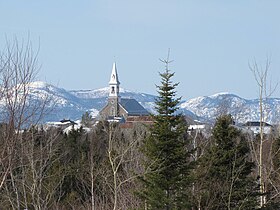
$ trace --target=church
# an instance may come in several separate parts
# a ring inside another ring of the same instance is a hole
[[[100,119],[105,120],[111,120],[120,122],[124,122],[126,123],[131,121],[135,122],[139,122],[143,121],[147,122],[150,118],[150,113],[140,104],[134,99],[128,98],[121,98],[119,91],[120,89],[120,84],[118,76],[117,68],[116,67],[116,63],[113,63],[113,65],[110,79],[109,84],[109,93],[107,105],[99,112],[99,115]]]

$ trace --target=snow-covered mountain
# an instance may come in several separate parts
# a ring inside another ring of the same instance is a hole
[[[50,110],[47,115],[44,116],[43,122],[52,121],[59,121],[63,119],[67,119],[76,120],[81,118],[82,114],[88,111],[94,116],[106,105],[109,92],[109,88],[104,88],[93,90],[70,90],[70,91],[42,82],[34,82],[28,85],[30,89],[29,104],[43,104],[42,101],[47,100],[46,107]],[[217,116],[222,113],[228,113],[232,114],[236,121],[240,122],[253,121],[259,121],[259,100],[247,100],[233,94],[227,93],[220,93],[210,96],[199,97],[185,101],[180,104],[180,109],[184,114],[201,121],[214,121]],[[135,92],[120,88],[120,94],[122,98],[134,98],[149,111],[154,113],[154,101],[156,96],[149,94]],[[266,121],[272,123],[279,122],[280,116],[280,98],[270,98],[265,101],[265,116],[267,116]],[[3,98],[0,102],[3,103]]]
[[[260,121],[259,103],[258,99],[251,100],[247,100],[240,97],[236,95],[228,93],[220,93],[209,96],[199,97],[183,102],[179,105],[182,110],[187,110],[195,114],[198,120],[203,121],[214,121],[217,116],[227,113],[232,115],[236,122],[243,123],[249,121]],[[280,98],[270,98],[265,100],[264,101],[264,111],[265,121],[271,123],[280,123]]]
[[[28,98],[28,104],[37,106],[42,107],[44,106],[47,114],[44,115],[42,122],[48,122],[59,121],[63,119],[69,119],[74,120],[81,119],[81,117],[86,111],[90,112],[92,116],[97,116],[99,111],[105,106],[107,102],[107,98],[109,94],[109,88],[103,88],[95,90],[71,90],[69,91],[44,82],[39,81],[28,84],[29,91]],[[155,96],[148,94],[134,92],[120,88],[120,93],[121,97],[126,98],[134,98],[148,110],[153,113],[154,100]],[[0,111],[1,109],[0,116],[6,111],[3,111],[5,102],[4,97],[0,102]],[[5,117],[0,117],[3,120]],[[29,106],[31,108],[33,107]]]
[[[24,111],[29,113],[34,112],[35,117],[32,119],[37,120],[39,114],[42,107],[45,111],[43,117],[42,122],[53,121],[58,121],[65,118],[79,119],[84,112],[91,110],[94,112],[99,112],[88,102],[82,100],[70,92],[62,88],[57,87],[40,81],[30,83],[25,87],[28,88],[27,102],[25,106],[26,107]],[[5,120],[5,115],[2,118],[3,112],[5,114],[5,98],[0,99],[2,105],[1,108],[1,120]],[[22,97],[17,97],[17,99],[11,99],[15,102],[12,102],[19,104],[23,102],[19,99]],[[18,90],[19,96],[21,96],[23,87],[19,85]]]
[[[97,116],[99,111],[105,106],[107,102],[107,98],[109,94],[109,88],[104,88],[93,90],[70,90],[70,91],[42,82],[34,82],[30,84],[31,90],[31,94],[35,100],[35,95],[39,98],[43,100],[47,97],[51,103],[48,103],[48,108],[52,110],[44,117],[44,122],[49,121],[58,121],[64,119],[70,119],[75,120],[80,119],[83,114],[87,111],[91,113],[92,116]],[[155,96],[149,94],[139,93],[134,92],[121,88],[120,93],[121,97],[126,98],[134,98],[148,110],[151,112],[153,111],[153,104]]]

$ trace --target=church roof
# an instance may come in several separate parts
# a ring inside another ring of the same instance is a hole
[[[123,99],[123,97],[120,101],[120,105],[127,111],[128,115],[133,116],[144,116],[142,115],[146,116],[150,114],[147,110],[134,99]]]

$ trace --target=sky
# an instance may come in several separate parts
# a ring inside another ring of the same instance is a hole
[[[172,62],[169,67],[175,74],[172,80],[180,83],[177,89],[178,96],[182,96],[185,100],[200,96],[206,96],[221,92],[229,92],[250,99],[258,97],[258,87],[253,75],[249,68],[249,64],[255,61],[262,67],[268,58],[271,62],[268,79],[273,86],[280,81],[280,0],[236,0],[232,1],[220,0],[97,0],[8,0],[0,0],[0,50],[5,48],[6,39],[11,39],[15,36],[20,40],[30,39],[34,48],[40,47],[39,54],[40,71],[38,75],[38,80],[42,80],[69,90],[92,89],[107,87],[113,63],[116,62],[121,86],[126,89],[146,93],[157,94],[156,84],[160,84],[159,72],[165,71],[165,66],[159,59],[166,59],[169,48]],[[273,97],[280,97],[280,85],[274,93]]]

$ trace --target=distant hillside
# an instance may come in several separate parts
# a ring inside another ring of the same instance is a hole
[[[252,100],[247,100],[240,97],[236,95],[228,93],[220,93],[210,96],[206,96],[194,98],[180,104],[180,108],[183,110],[187,110],[195,114],[199,120],[204,121],[214,121],[216,117],[222,113],[227,113],[231,114],[236,121],[242,123],[248,121],[259,121],[260,117],[259,106],[259,100],[256,99]],[[265,101],[265,111],[266,121],[270,123],[279,123],[280,119],[280,98],[270,98]]]
[[[47,95],[51,100],[46,107],[51,109],[50,113],[44,117],[43,122],[52,121],[58,121],[62,119],[69,119],[76,120],[81,118],[82,114],[87,111],[91,112],[93,116],[97,115],[99,110],[106,105],[109,88],[104,88],[93,90],[70,90],[70,91],[42,82],[34,82],[29,85],[31,92],[29,99],[29,104],[31,104],[43,100]],[[187,101],[183,101],[180,105],[180,111],[192,118],[202,121],[214,121],[217,116],[221,113],[228,113],[232,114],[236,121],[240,122],[253,121],[258,121],[259,119],[258,100],[247,100],[233,94],[227,93],[221,93],[209,96],[198,97]],[[134,98],[150,112],[154,113],[154,103],[156,96],[149,94],[130,91],[120,88],[120,94],[122,98]],[[279,122],[280,116],[280,98],[271,98],[266,101],[265,110],[267,118],[266,122],[273,123]],[[3,98],[1,102],[3,108],[4,101]]]

